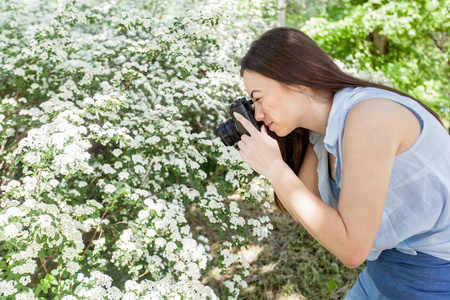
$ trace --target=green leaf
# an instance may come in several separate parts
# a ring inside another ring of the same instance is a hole
[[[81,284],[79,285],[75,288],[74,294],[78,294],[83,288],[83,287]]]

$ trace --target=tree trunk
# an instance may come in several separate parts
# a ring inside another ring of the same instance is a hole
[[[286,9],[287,3],[286,5],[286,0],[279,0],[278,3],[278,7],[279,9],[277,17],[277,21],[278,25],[282,27],[286,26]]]

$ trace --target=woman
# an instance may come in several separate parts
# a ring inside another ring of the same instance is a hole
[[[417,100],[394,89],[354,78],[342,72],[314,41],[302,32],[292,28],[275,28],[267,32],[254,42],[241,62],[241,71],[246,89],[254,104],[256,120],[265,123],[259,132],[241,115],[234,115],[246,128],[251,135],[243,135],[238,144],[242,159],[257,172],[267,178],[273,185],[277,205],[299,222],[325,247],[349,268],[355,268],[367,261],[367,267],[344,299],[450,299],[450,137],[435,113]]]

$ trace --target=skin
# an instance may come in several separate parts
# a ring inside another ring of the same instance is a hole
[[[408,150],[420,135],[420,123],[414,114],[408,109],[393,101],[381,98],[373,98],[362,101],[355,105],[348,114],[343,139],[343,158],[345,162],[338,207],[334,209],[322,201],[317,186],[317,159],[311,145],[308,146],[304,162],[299,173],[295,174],[283,161],[277,142],[267,134],[266,125],[279,136],[284,136],[299,127],[325,134],[333,98],[329,93],[300,86],[287,86],[252,71],[246,70],[243,75],[244,83],[255,104],[255,119],[265,123],[259,132],[248,120],[235,113],[236,118],[248,131],[251,136],[243,135],[239,144],[241,158],[254,170],[269,180],[284,206],[295,220],[301,223],[311,234],[317,240],[349,268],[355,268],[364,262],[371,251],[381,220],[387,196],[392,168],[395,156]],[[334,158],[330,153],[331,167],[334,167]]]

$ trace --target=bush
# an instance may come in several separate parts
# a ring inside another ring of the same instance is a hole
[[[272,26],[275,13],[271,1],[247,7],[240,1],[227,1],[224,5],[207,0],[202,8],[185,1],[171,1],[165,6],[136,1],[110,2],[96,5],[89,1],[11,1],[0,3],[0,112],[1,211],[0,216],[0,296],[12,299],[76,299],[168,299],[217,298],[212,289],[201,282],[205,271],[217,266],[226,277],[222,297],[236,298],[249,272],[245,257],[236,257],[231,250],[248,245],[253,236],[265,238],[272,226],[261,211],[268,206],[265,190],[257,183],[264,180],[255,176],[241,160],[235,148],[226,147],[215,137],[214,128],[225,119],[228,103],[244,92],[238,76],[236,59],[242,55],[255,33]],[[193,231],[191,224],[197,218],[203,218],[220,236],[221,244],[211,249],[207,238]],[[235,192],[258,208],[259,214],[247,219],[240,216],[239,202],[228,199],[228,195]]]

